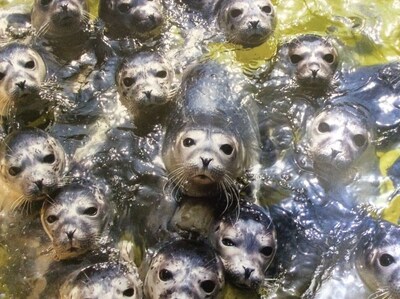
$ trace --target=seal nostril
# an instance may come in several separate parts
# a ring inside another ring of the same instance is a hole
[[[66,4],[62,4],[61,7],[62,11],[64,11],[64,12],[68,10],[68,3],[64,3]]]
[[[332,149],[332,153],[331,154],[332,158],[334,158],[340,153],[342,152],[334,149]]]
[[[251,21],[249,22],[252,28],[255,29],[256,29],[259,23],[259,21]]]
[[[254,273],[254,269],[247,268],[243,266],[245,273],[245,279],[248,279],[251,275],[253,271]]]
[[[316,70],[311,70],[312,72],[312,76],[315,78],[316,77],[319,70],[320,69],[314,69]]]
[[[22,81],[15,84],[22,90],[24,90],[25,89],[26,81],[25,79],[24,81]]]
[[[151,97],[152,90],[148,91],[145,91],[143,92],[149,100]]]
[[[66,234],[69,240],[72,240],[74,234],[76,230],[72,230],[74,231],[70,231],[66,232]]]
[[[213,159],[211,158],[204,158],[200,157],[201,161],[202,159],[203,165],[204,167],[208,167],[208,166]]]
[[[40,191],[42,191],[43,187],[43,181],[41,180],[37,181],[35,183],[36,187],[37,186]]]
[[[154,15],[152,14],[148,16],[149,20],[153,23],[156,23],[156,20]]]

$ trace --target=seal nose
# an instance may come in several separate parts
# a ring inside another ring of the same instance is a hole
[[[72,231],[65,232],[69,240],[72,240],[74,234],[76,230],[76,229]]]
[[[15,84],[22,90],[26,89],[25,88],[26,82],[26,80],[22,81],[21,81]]]
[[[251,21],[249,22],[252,28],[255,29],[256,29],[259,23],[258,19],[257,21]]]
[[[248,268],[247,268],[243,266],[245,273],[245,279],[248,279],[251,275],[253,271],[254,273],[254,269]]]
[[[208,166],[213,159],[211,158],[206,158],[200,157],[202,161],[204,167],[208,167]]]
[[[311,70],[313,78],[316,78],[317,74],[319,70],[320,69],[313,69]]]
[[[37,180],[39,181],[35,181],[35,185],[38,187],[39,191],[42,191],[43,187],[43,180]]]
[[[147,99],[150,99],[151,97],[152,90],[148,91],[144,91],[143,93],[146,95]]]
[[[68,9],[68,3],[64,3],[60,5],[62,6],[61,7],[62,11],[66,12]]]
[[[336,157],[340,152],[341,154],[341,151],[333,149],[330,150],[332,150],[331,155],[332,158],[336,158]]]

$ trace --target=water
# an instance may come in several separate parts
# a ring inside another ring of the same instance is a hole
[[[112,233],[114,237],[132,241],[136,244],[135,261],[138,265],[143,256],[142,246],[155,241],[141,236],[145,233],[150,236],[153,232],[144,232],[143,222],[147,220],[144,215],[158,205],[165,181],[162,171],[153,163],[162,141],[162,135],[157,131],[149,136],[142,137],[138,136],[129,116],[113,95],[115,90],[106,88],[108,84],[106,79],[102,90],[91,96],[92,85],[84,85],[81,95],[74,104],[59,112],[58,122],[49,131],[59,138],[70,157],[75,159],[71,166],[76,176],[85,177],[89,175],[105,186],[105,192],[112,198],[119,216],[115,218]],[[279,45],[298,34],[309,33],[332,36],[337,39],[341,55],[341,67],[350,69],[362,66],[383,63],[396,60],[400,54],[399,35],[400,21],[394,17],[400,13],[400,1],[377,1],[372,4],[361,1],[291,1],[274,1],[278,18],[276,30],[272,37],[264,44],[253,49],[240,48],[228,43],[212,43],[208,45],[209,55],[217,59],[237,61],[248,74],[271,59],[275,54]],[[32,282],[20,272],[33,267],[28,258],[36,253],[30,252],[22,252],[26,242],[40,252],[40,242],[46,243],[46,236],[40,233],[20,242],[7,242],[7,246],[0,246],[0,266],[8,265],[3,275],[5,282],[0,285],[0,293],[10,294],[16,291],[16,297],[24,297]],[[396,223],[398,219],[398,201],[394,195],[391,202],[387,201],[393,191],[393,180],[388,176],[387,169],[399,155],[398,150],[394,147],[384,149],[378,153],[378,160],[384,183],[378,189],[380,197],[375,202],[378,213],[384,208],[383,217]],[[40,223],[32,219],[26,219],[23,224],[17,222],[10,226],[8,222],[2,224],[1,230],[10,240],[14,236],[18,236],[20,230],[27,230],[24,226],[40,230]],[[174,43],[182,41],[173,34],[167,39],[166,47],[175,56],[183,54]],[[249,292],[227,288],[225,298],[248,298]],[[10,6],[21,3],[30,5],[30,1],[2,1],[1,6]],[[323,239],[318,235],[308,235],[312,230],[306,230],[305,237],[317,241]],[[334,221],[328,217],[323,226],[316,229],[322,231]],[[90,1],[91,13],[96,16],[96,1]],[[203,50],[195,45],[190,52],[196,55]],[[202,38],[205,33],[199,30],[191,38]],[[278,184],[290,184],[290,177],[284,177]],[[276,194],[275,202],[280,200],[286,195]],[[316,207],[315,215],[321,212],[318,207],[326,207],[322,205]],[[177,30],[179,24],[172,23],[173,30]],[[283,189],[292,190],[298,188],[289,186]],[[110,72],[115,68],[110,61]],[[333,243],[332,252],[338,250]],[[132,225],[131,218],[138,226]],[[181,72],[182,65],[176,71]],[[342,211],[341,206],[335,211]],[[299,220],[304,216],[299,213]]]

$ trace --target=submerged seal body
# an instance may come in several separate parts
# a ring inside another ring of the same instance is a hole
[[[17,43],[12,43],[0,48],[0,116],[4,117],[8,117],[12,115],[20,115],[27,111],[31,114],[37,111],[43,110],[48,104],[40,98],[39,94],[40,88],[46,77],[47,72],[45,63],[39,54],[29,46]]]
[[[240,287],[258,289],[266,279],[265,272],[271,263],[276,251],[276,236],[273,223],[268,211],[254,204],[246,203],[242,202],[238,211],[236,209],[226,214],[216,221],[214,228],[210,232],[209,239],[223,263],[227,277],[236,285]]]
[[[110,219],[110,213],[108,203],[100,191],[95,189],[75,184],[61,188],[53,198],[53,202],[46,202],[43,207],[41,213],[41,218],[42,224],[45,230],[52,242],[55,258],[59,260],[74,258],[83,254],[100,246],[100,242],[104,241],[104,233]]]
[[[3,197],[1,206],[5,209],[13,209],[27,202],[34,200],[42,199],[46,197],[60,185],[67,165],[67,158],[61,144],[47,133],[38,129],[25,129],[27,130],[15,131],[7,136],[0,146],[0,160],[1,170],[0,177],[3,182],[4,186],[10,188],[16,194],[17,198],[10,196]]]
[[[215,253],[212,248],[201,242],[186,240],[178,240],[166,244],[152,257],[148,271],[144,280],[144,294],[148,299],[165,298],[218,298],[224,285],[223,268],[221,262]]]
[[[221,64],[210,61],[206,61],[191,68],[185,75],[177,100],[179,107],[172,115],[166,126],[166,132],[162,149],[162,158],[171,182],[183,194],[194,197],[213,196],[223,193],[228,197],[237,194],[236,179],[245,175],[246,170],[250,170],[258,164],[259,149],[258,138],[258,131],[252,109],[252,97],[248,92],[242,73],[236,72]]]
[[[122,262],[114,262],[110,261],[91,265],[73,272],[67,278],[60,288],[60,298],[69,298],[73,299],[86,298],[128,298],[139,299],[143,298],[142,293],[142,283],[138,275],[137,270],[133,265]]]
[[[106,31],[106,35],[112,38],[137,37],[142,38],[158,36],[164,21],[163,10],[163,6],[160,0],[151,1],[145,0],[101,0],[99,3],[99,9],[98,13],[100,18],[105,22]]]

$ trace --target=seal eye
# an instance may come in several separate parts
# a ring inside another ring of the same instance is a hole
[[[121,13],[125,13],[129,12],[130,8],[131,8],[129,4],[123,3],[118,5],[118,9]]]
[[[31,61],[26,62],[24,66],[25,68],[32,69],[35,67],[35,62],[33,60],[29,60]]]
[[[58,217],[54,215],[49,215],[46,219],[47,222],[51,224],[52,223],[53,223],[58,220]]]
[[[331,130],[330,125],[325,122],[321,122],[318,126],[318,131],[322,133],[330,132]]]
[[[243,12],[243,10],[239,9],[232,9],[230,12],[230,16],[234,18],[236,18],[240,16]]]
[[[334,55],[332,54],[326,54],[323,56],[323,60],[324,60],[328,63],[330,64],[334,62]]]
[[[167,76],[167,72],[164,70],[160,71],[159,70],[156,74],[156,77],[161,78],[166,78]]]
[[[90,207],[86,209],[83,212],[84,215],[93,216],[95,216],[97,214],[98,210],[96,207]]]
[[[295,54],[294,54],[290,56],[290,60],[292,64],[297,64],[304,59],[303,58],[303,57],[299,55]]]
[[[379,258],[379,262],[381,266],[386,267],[394,263],[395,263],[395,259],[394,258],[392,255],[388,254],[384,253],[386,254],[381,254],[383,255]]]
[[[211,280],[205,280],[200,283],[200,287],[207,293],[212,293],[214,291],[216,284]]]
[[[16,176],[23,170],[19,167],[10,167],[8,171],[8,173],[12,176]]]
[[[163,281],[167,281],[172,279],[173,277],[172,273],[169,270],[165,269],[161,269],[159,273],[159,278]]]
[[[227,155],[231,155],[233,151],[233,147],[231,145],[227,144],[223,144],[220,148],[220,149],[223,153]]]
[[[271,246],[268,246],[264,247],[260,249],[260,253],[268,257],[273,253],[273,248]]]
[[[50,4],[52,1],[53,0],[41,0],[41,2],[40,2],[42,6],[46,6]]]
[[[191,138],[185,138],[183,141],[183,146],[185,147],[189,147],[195,145],[195,141]]]
[[[230,239],[228,238],[223,238],[222,240],[222,244],[226,246],[235,246],[234,242]]]
[[[123,291],[123,296],[130,297],[132,297],[133,296],[135,292],[134,293],[134,288],[129,288]]]
[[[272,12],[272,8],[271,7],[267,5],[268,6],[264,6],[260,9],[265,13],[270,14]]]
[[[353,136],[353,142],[354,142],[356,146],[360,147],[364,146],[366,142],[366,137],[361,134],[357,134]]]
[[[48,164],[52,164],[55,160],[55,156],[54,154],[50,154],[48,155],[47,155],[43,158],[43,162]]]
[[[135,79],[130,77],[127,77],[123,79],[123,83],[126,87],[130,87],[131,86],[135,83]]]
[[[0,80],[2,80],[5,76],[6,74],[4,72],[0,72]]]

